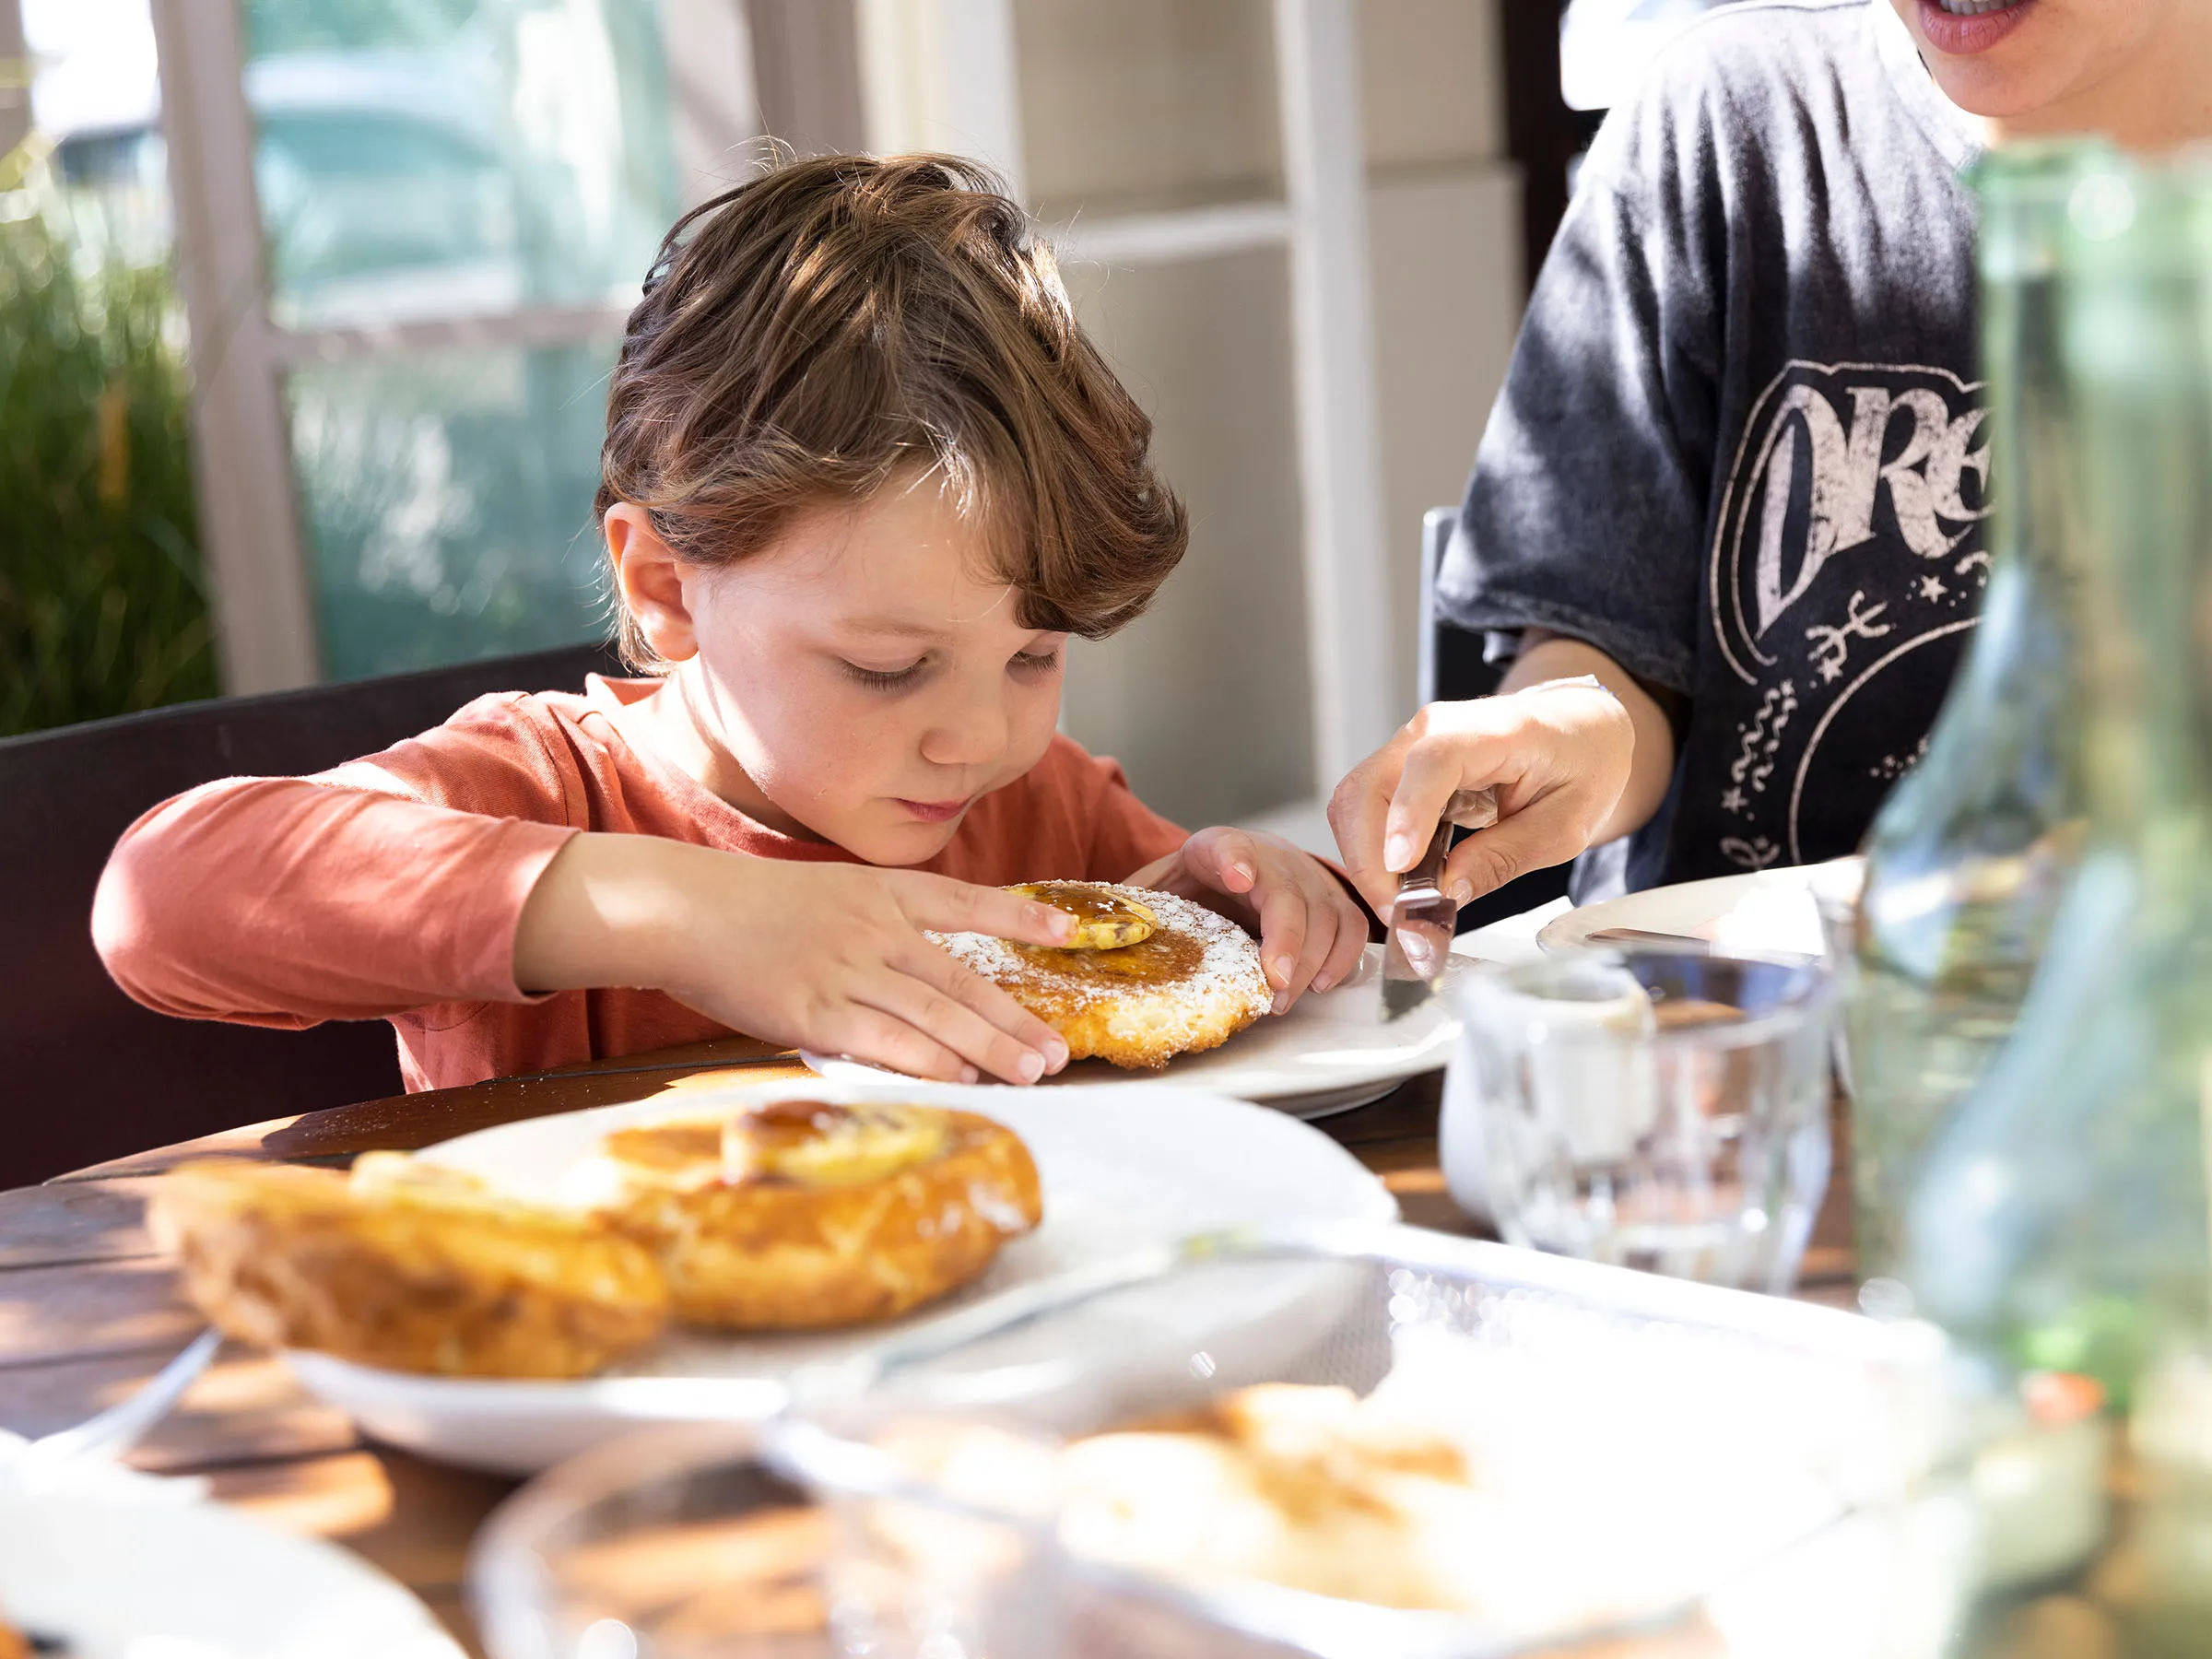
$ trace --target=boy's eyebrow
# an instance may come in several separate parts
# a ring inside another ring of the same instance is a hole
[[[889,618],[863,618],[845,620],[843,626],[856,631],[908,638],[940,638],[946,631],[941,628],[919,621]]]

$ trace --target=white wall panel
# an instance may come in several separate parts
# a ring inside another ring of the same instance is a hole
[[[1422,513],[1430,507],[1457,503],[1512,351],[1522,308],[1519,183],[1513,170],[1501,165],[1374,183],[1370,199],[1370,227],[1377,291],[1377,359],[1381,400],[1387,551],[1397,676],[1393,700],[1401,719],[1412,711],[1418,629],[1418,547]]]
[[[1313,786],[1300,509],[1289,358],[1288,272],[1280,251],[1269,250],[1139,270],[1070,272],[1082,320],[1156,422],[1155,457],[1192,512],[1192,548],[1149,613],[1102,646],[1077,646],[1071,664],[1065,725],[1083,744],[1123,759],[1141,794],[1160,810],[1190,825],[1233,820],[1312,792]]]

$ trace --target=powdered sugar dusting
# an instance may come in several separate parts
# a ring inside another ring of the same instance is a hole
[[[1265,978],[1257,943],[1234,922],[1178,895],[1100,881],[1082,884],[1149,908],[1159,923],[1160,934],[1178,933],[1202,946],[1196,962],[1174,978],[1154,981],[1084,976],[1079,959],[1100,953],[1028,948],[988,935],[967,933],[932,935],[955,959],[1023,999],[1024,990],[1046,992],[1070,1011],[1154,994],[1235,1008],[1240,1015],[1254,1017],[1271,1008],[1274,994]],[[1121,947],[1137,951],[1143,945]]]

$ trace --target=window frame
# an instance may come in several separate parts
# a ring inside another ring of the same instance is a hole
[[[255,126],[244,88],[245,53],[240,6],[234,0],[151,0],[176,237],[178,276],[190,337],[192,439],[201,533],[223,688],[235,696],[314,684],[324,677],[286,401],[286,377],[293,369],[471,348],[564,347],[622,333],[626,306],[537,307],[361,327],[288,329],[272,320],[265,234],[255,175]],[[726,187],[758,163],[759,109],[747,13],[741,0],[657,0],[675,100],[671,118],[687,206]],[[725,75],[695,72],[718,61],[728,66]]]

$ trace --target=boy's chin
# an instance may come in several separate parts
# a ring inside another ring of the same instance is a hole
[[[1987,121],[2016,124],[2023,132],[2033,124],[2038,114],[2051,103],[2053,95],[2042,83],[2051,78],[2043,66],[2031,63],[2017,73],[1978,58],[1956,63],[1939,60],[1930,74],[1946,100],[1968,115]]]
[[[2064,98],[2082,69],[2065,29],[2054,29],[2041,7],[2025,7],[2017,29],[1988,50],[1956,55],[1924,48],[1922,56],[1939,90],[1948,101],[1971,117],[2018,124],[2023,132],[2038,125],[2038,117]]]
[[[849,852],[871,865],[894,867],[921,864],[943,852],[958,832],[964,817],[943,822],[922,822],[904,816],[894,806],[887,816],[853,826],[848,834],[833,837]]]

